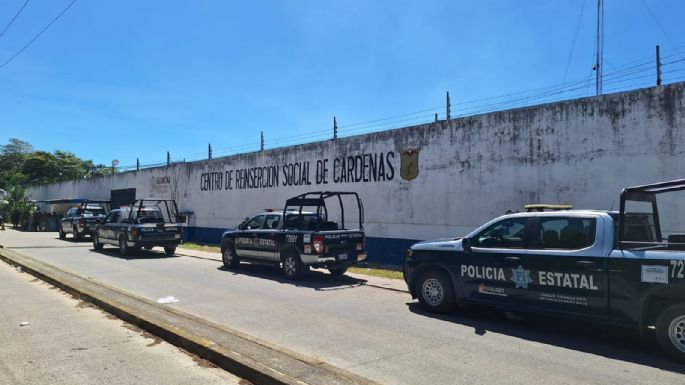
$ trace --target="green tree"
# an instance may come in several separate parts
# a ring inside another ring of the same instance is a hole
[[[15,138],[11,138],[8,144],[0,146],[0,187],[6,190],[10,188],[9,182],[16,174],[20,174],[24,163],[28,155],[33,152],[33,147],[27,142]]]
[[[58,160],[53,154],[43,151],[35,151],[27,156],[22,168],[22,173],[30,183],[49,183],[54,182],[60,179],[60,172]]]

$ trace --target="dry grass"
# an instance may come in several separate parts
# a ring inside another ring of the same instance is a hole
[[[396,268],[384,266],[376,266],[371,265],[367,266],[349,267],[348,271],[352,273],[394,279],[403,279],[403,274],[401,268]],[[215,245],[201,244],[190,242],[184,242],[177,247],[182,248],[186,248],[184,249],[221,253],[220,247]]]
[[[380,277],[394,279],[403,279],[403,274],[402,270],[386,267],[367,266],[363,267],[352,267],[348,269],[348,271],[355,274],[359,274]]]
[[[184,242],[177,247],[181,248],[185,248],[185,249],[202,251],[211,252],[215,252],[219,253],[221,252],[220,247],[213,245],[201,244],[190,242]]]

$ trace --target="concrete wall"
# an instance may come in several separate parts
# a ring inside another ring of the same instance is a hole
[[[109,198],[110,189],[135,187],[139,197],[174,197],[181,211],[193,211],[188,234],[193,240],[218,242],[220,230],[238,224],[243,218],[266,208],[280,208],[287,197],[310,190],[342,190],[359,192],[365,205],[365,227],[369,238],[370,260],[400,264],[402,251],[413,240],[463,235],[484,222],[509,210],[521,210],[526,203],[572,203],[576,208],[617,209],[619,193],[624,186],[685,177],[682,163],[685,122],[685,83],[492,113],[340,139],[138,171],[30,188],[32,199],[72,198]],[[303,184],[294,185],[289,172],[306,169]],[[245,180],[244,173],[255,175],[258,186],[252,186]],[[418,157],[418,169],[410,159]]]

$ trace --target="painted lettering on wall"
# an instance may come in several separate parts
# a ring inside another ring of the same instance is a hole
[[[200,174],[200,191],[219,191],[253,189],[263,189],[284,186],[299,186],[392,181],[395,177],[395,151],[336,157],[332,159],[308,160],[282,164],[208,172]]]

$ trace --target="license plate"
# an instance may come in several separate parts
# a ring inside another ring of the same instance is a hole
[[[348,258],[348,257],[347,253],[341,253],[343,254],[339,254],[339,260],[347,260]]]

